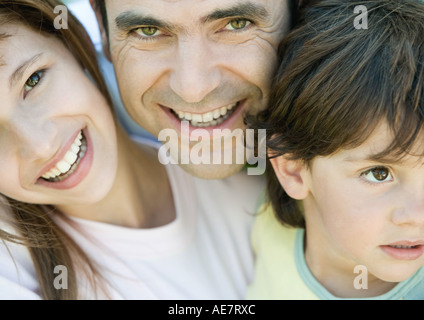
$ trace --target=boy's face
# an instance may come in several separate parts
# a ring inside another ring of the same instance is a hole
[[[303,170],[303,181],[309,191],[304,201],[307,235],[307,244],[306,257],[307,261],[321,262],[329,268],[325,272],[333,273],[336,281],[338,272],[342,271],[351,273],[353,279],[358,275],[353,273],[356,266],[361,265],[367,268],[369,281],[400,282],[412,276],[424,263],[424,162],[422,158],[408,155],[401,161],[387,159],[383,162],[376,162],[369,159],[383,150],[393,141],[386,126],[382,125],[375,132],[364,144],[355,149],[342,151],[328,157],[321,157],[314,159],[310,169]],[[331,260],[331,266],[327,264]]]

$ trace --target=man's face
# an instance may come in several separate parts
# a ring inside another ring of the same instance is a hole
[[[164,129],[175,131],[177,139],[170,138],[167,142],[171,148],[178,148],[180,165],[182,154],[193,156],[202,153],[202,160],[210,154],[211,164],[195,164],[191,162],[182,165],[185,170],[198,177],[210,179],[227,177],[239,171],[244,164],[235,160],[236,143],[216,143],[220,139],[245,129],[243,118],[247,114],[255,114],[266,107],[271,79],[276,68],[278,44],[290,27],[290,14],[287,0],[241,0],[235,1],[219,0],[106,0],[110,56],[115,68],[123,103],[136,122],[158,138]],[[224,156],[228,159],[229,151],[233,155],[230,161],[224,161]]]

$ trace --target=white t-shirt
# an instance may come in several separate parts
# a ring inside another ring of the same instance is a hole
[[[253,218],[257,205],[257,200],[264,187],[263,177],[249,176],[243,171],[229,178],[220,180],[203,180],[192,177],[176,165],[171,164],[166,166],[174,198],[177,218],[171,223],[162,227],[150,229],[134,229],[79,219],[72,219],[82,231],[90,235],[90,240],[61,219],[55,219],[63,228],[102,269],[102,274],[109,282],[113,289],[110,293],[111,299],[168,299],[172,300],[197,299],[213,300],[218,299],[243,299],[247,285],[253,278],[253,255],[249,240]],[[38,286],[28,251],[19,245],[0,243],[0,299],[38,299]],[[92,292],[86,292],[82,299],[96,299]]]

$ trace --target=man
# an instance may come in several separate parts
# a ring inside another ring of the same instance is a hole
[[[257,200],[264,187],[263,177],[248,176],[243,169],[246,160],[237,158],[237,140],[246,128],[243,119],[246,114],[255,114],[266,107],[271,80],[277,63],[277,49],[280,41],[290,28],[296,0],[90,0],[99,23],[105,55],[113,64],[123,104],[134,121],[164,143],[182,169],[175,187],[185,191],[191,209],[176,213],[176,221],[190,221],[188,229],[180,230],[172,236],[177,239],[184,233],[186,247],[184,255],[174,252],[163,260],[163,264],[174,265],[174,273],[168,275],[167,292],[173,290],[179,294],[171,296],[154,293],[157,298],[173,298],[230,299],[243,298],[246,287],[253,274],[253,255],[249,243],[252,216],[257,208]],[[152,280],[162,280],[166,273],[151,275]],[[173,201],[177,206],[182,201],[175,192]],[[179,264],[174,263],[179,254]],[[184,261],[187,267],[180,267]],[[161,159],[166,158],[161,151]]]
[[[245,159],[236,158],[238,133],[245,128],[243,117],[248,113],[255,114],[266,106],[269,87],[277,59],[276,53],[278,45],[284,34],[289,31],[295,0],[241,0],[237,1],[219,0],[194,1],[146,0],[121,1],[107,0],[91,0],[96,10],[106,54],[114,65],[123,103],[128,112],[139,125],[155,136],[165,140],[164,130],[173,131],[178,135],[178,139],[170,139],[168,144],[182,167],[192,175],[207,179],[218,179],[228,177],[240,171],[245,163]],[[194,159],[198,152],[194,148],[201,149],[201,162]]]

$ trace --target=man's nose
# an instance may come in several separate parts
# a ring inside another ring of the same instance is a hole
[[[208,47],[207,42],[200,36],[178,41],[175,56],[170,58],[175,60],[174,61],[170,77],[170,88],[181,98],[188,103],[196,103],[200,102],[210,93],[220,86],[221,78],[221,72],[217,55]]]

